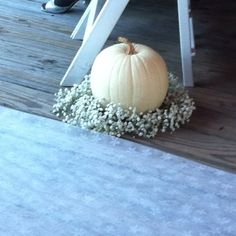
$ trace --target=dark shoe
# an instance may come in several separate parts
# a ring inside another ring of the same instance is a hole
[[[49,0],[47,3],[43,3],[41,7],[41,10],[48,13],[59,14],[65,13],[71,9],[79,0],[77,0],[73,1],[70,5],[66,6],[57,6],[54,1],[55,0]]]

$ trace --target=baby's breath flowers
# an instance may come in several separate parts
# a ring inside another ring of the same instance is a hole
[[[190,118],[195,107],[194,102],[189,96],[187,92],[178,82],[178,78],[169,72],[169,87],[167,95],[161,107],[158,109],[144,113],[137,113],[134,107],[127,109],[122,108],[119,104],[108,103],[107,105],[101,105],[104,103],[93,97],[90,87],[90,77],[88,74],[82,83],[78,85],[77,84],[70,88],[60,89],[56,96],[56,102],[53,108],[53,113],[62,119],[62,121],[73,125],[77,125],[83,128],[90,129],[95,131],[102,132],[119,137],[126,133],[147,138],[154,138],[158,132],[174,131],[182,125],[189,121]]]

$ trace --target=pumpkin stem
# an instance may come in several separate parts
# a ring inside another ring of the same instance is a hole
[[[127,54],[130,55],[136,54],[135,49],[133,45],[127,38],[123,37],[118,37],[118,42],[127,44],[128,48],[127,49]]]

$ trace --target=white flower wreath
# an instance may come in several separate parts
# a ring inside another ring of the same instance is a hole
[[[90,77],[88,74],[82,83],[69,88],[60,89],[56,96],[56,103],[53,107],[53,113],[62,119],[62,121],[73,125],[77,125],[83,128],[90,129],[95,131],[102,132],[119,137],[126,133],[129,133],[147,138],[151,138],[155,137],[158,131],[164,132],[168,130],[172,132],[174,131],[182,125],[189,121],[195,106],[193,99],[190,98],[187,91],[178,83],[178,78],[171,73],[168,74],[169,82],[169,87],[167,95],[161,107],[152,111],[144,113],[136,113],[136,109],[132,107],[125,109],[118,105],[110,103],[104,106],[92,94],[90,86]]]

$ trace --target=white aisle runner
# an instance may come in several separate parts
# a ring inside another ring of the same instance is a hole
[[[105,236],[113,235],[118,236],[153,236],[199,236],[203,235],[226,236],[236,236],[236,175],[217,170],[206,166],[135,143],[101,134],[96,134],[52,120],[0,107],[0,236],[94,236],[98,235]]]

